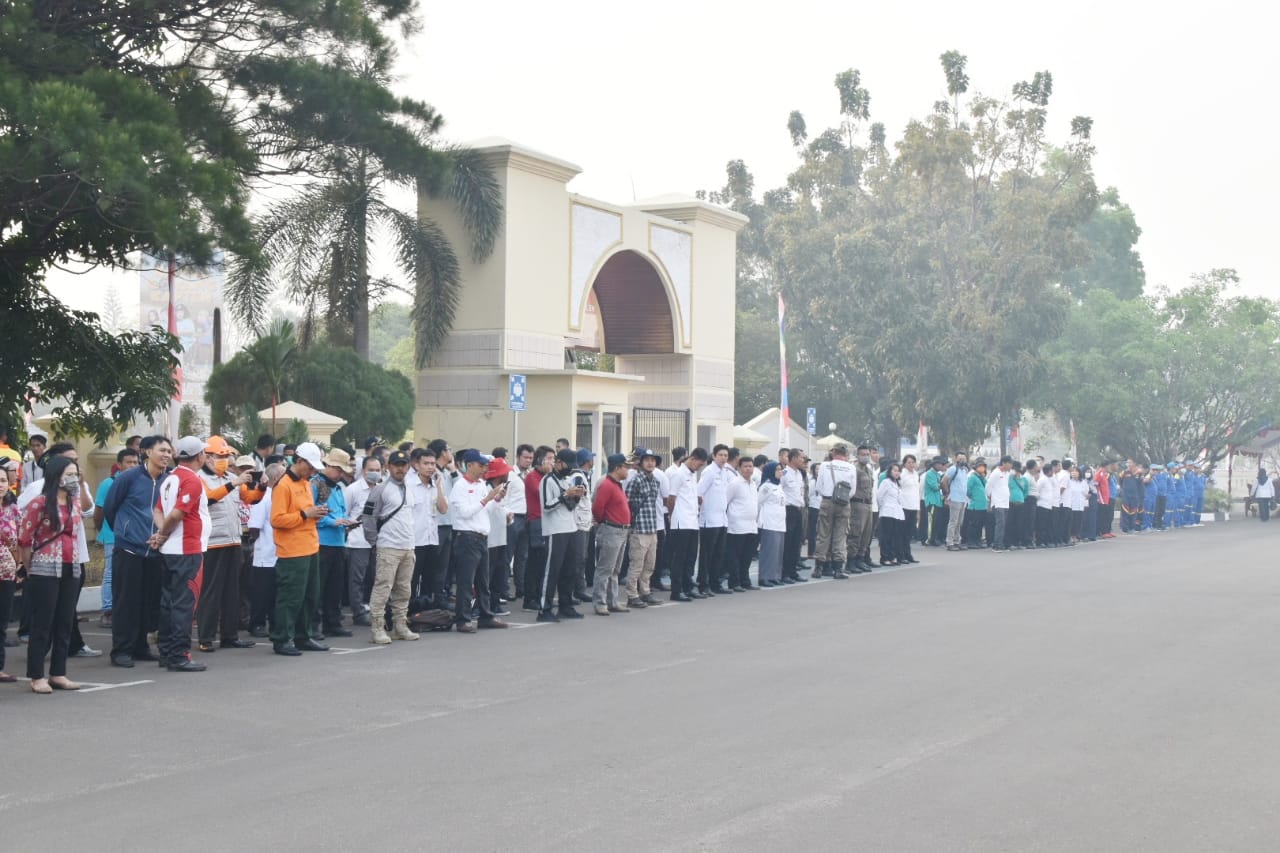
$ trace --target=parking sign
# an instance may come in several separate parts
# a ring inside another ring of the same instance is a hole
[[[526,395],[527,387],[524,375],[516,374],[511,374],[509,382],[509,409],[512,411],[526,411]]]

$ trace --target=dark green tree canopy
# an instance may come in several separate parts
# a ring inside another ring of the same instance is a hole
[[[420,142],[422,131],[439,126],[439,118],[427,105],[395,96],[384,83],[356,72],[365,65],[387,68],[395,56],[383,28],[417,26],[413,0],[242,0],[114,2],[79,0],[0,0],[0,305],[42,307],[42,323],[5,322],[6,346],[16,362],[45,377],[41,390],[59,386],[58,396],[78,401],[66,409],[66,427],[100,433],[101,423],[82,417],[85,407],[101,399],[119,424],[164,406],[171,393],[172,341],[152,334],[113,342],[91,315],[76,314],[48,302],[42,275],[51,265],[70,261],[125,266],[136,251],[167,251],[207,264],[218,246],[249,258],[258,254],[245,203],[258,179],[330,170],[334,144],[354,139],[386,168],[435,188],[444,185],[449,171],[446,157]],[[0,415],[12,417],[28,405],[30,387],[5,382]],[[68,349],[74,340],[100,369],[86,372]]]
[[[1142,295],[1145,284],[1145,270],[1136,246],[1141,230],[1130,207],[1122,202],[1116,187],[1109,187],[1100,195],[1098,207],[1082,228],[1080,233],[1086,244],[1089,259],[1087,263],[1065,273],[1063,283],[1078,298],[1083,298],[1091,289],[1107,290],[1124,299],[1133,299]]]
[[[316,345],[287,361],[280,390],[280,401],[294,401],[343,418],[348,422],[346,427],[334,436],[335,443],[361,440],[371,434],[401,436],[411,427],[414,404],[412,387],[405,376],[366,361],[351,350],[324,345]],[[261,363],[248,352],[241,352],[213,371],[206,387],[205,399],[212,409],[212,421],[216,428],[233,422],[237,413],[247,406],[259,411],[271,406],[270,384]]]

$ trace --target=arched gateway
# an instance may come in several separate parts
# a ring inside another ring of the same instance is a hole
[[[507,405],[509,376],[518,373],[527,378],[527,410],[519,415],[518,439],[548,441],[561,436],[605,454],[644,444],[666,454],[674,446],[729,442],[733,428],[735,241],[747,219],[731,211],[684,196],[667,196],[620,207],[573,194],[565,186],[580,171],[576,166],[499,139],[473,145],[492,165],[503,189],[507,220],[492,256],[479,265],[462,256],[464,291],[452,334],[430,367],[418,373],[415,436],[423,440],[445,435],[456,447],[510,445],[517,439],[517,424]],[[458,215],[449,205],[421,196],[419,211],[440,223],[456,246],[469,245]]]

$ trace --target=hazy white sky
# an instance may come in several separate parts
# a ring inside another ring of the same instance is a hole
[[[713,2],[656,0],[647,3],[551,2],[440,3],[423,0],[424,31],[404,50],[402,90],[434,105],[446,118],[445,134],[453,142],[500,135],[581,165],[571,190],[615,202],[674,192],[719,188],[727,160],[743,158],[757,178],[757,193],[782,183],[795,162],[784,125],[791,109],[803,111],[811,133],[837,122],[833,77],[844,68],[857,67],[872,96],[872,121],[883,121],[894,140],[909,118],[924,116],[946,91],[937,56],[951,48],[968,55],[971,90],[1004,97],[1013,83],[1044,69],[1053,72],[1052,138],[1061,142],[1073,115],[1093,117],[1097,182],[1117,186],[1144,230],[1139,247],[1148,271],[1148,288],[1183,285],[1191,274],[1221,266],[1236,267],[1248,291],[1280,298],[1280,263],[1271,212],[1280,196],[1280,178],[1270,164],[1276,122],[1271,111],[1273,15],[1262,5],[1227,2],[1205,5],[1080,2],[1039,7],[1023,3],[911,4]],[[72,288],[92,308],[106,276]],[[137,287],[134,275],[117,278],[122,289]]]

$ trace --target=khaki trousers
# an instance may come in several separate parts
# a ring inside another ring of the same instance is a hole
[[[819,508],[816,547],[816,559],[817,563],[832,562],[843,564],[846,558],[846,538],[848,534],[851,515],[851,505],[847,503],[843,505],[838,504],[830,498],[823,497]]]
[[[847,538],[847,554],[853,557],[868,556],[872,537],[872,515],[870,503],[851,503],[850,508],[850,517]]]
[[[411,549],[400,549],[386,548],[379,546],[376,552],[376,568],[370,603],[370,615],[375,627],[383,624],[388,598],[391,604],[393,624],[407,621],[407,612],[416,553]]]
[[[657,533],[639,533],[632,531],[629,537],[629,565],[627,577],[627,598],[643,597],[650,594],[650,580],[655,568],[658,544]]]

